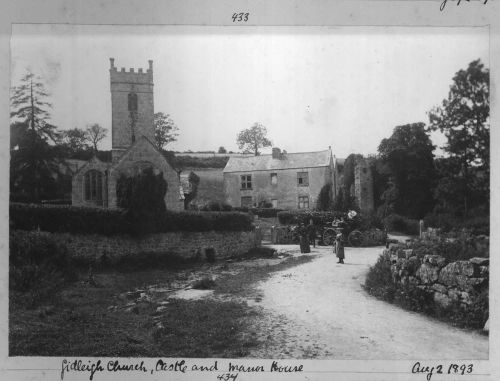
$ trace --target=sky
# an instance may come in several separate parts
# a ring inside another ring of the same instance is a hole
[[[331,147],[336,157],[347,157],[350,153],[375,154],[381,140],[390,136],[395,126],[418,122],[428,123],[427,113],[447,96],[454,74],[479,57],[489,68],[489,30],[485,27],[468,28],[352,27],[220,27],[186,26],[78,26],[51,24],[13,25],[11,41],[11,83],[14,87],[27,69],[42,77],[51,95],[51,122],[61,129],[83,128],[95,122],[111,131],[111,98],[109,80],[109,58],[113,57],[118,68],[147,68],[149,58],[154,61],[154,84],[155,112],[169,113],[179,129],[178,141],[170,144],[167,149],[179,151],[217,150],[222,145],[228,150],[237,151],[236,137],[239,131],[250,127],[257,122],[266,126],[273,145],[291,152],[319,151]],[[101,149],[111,149],[111,135],[102,142]],[[445,140],[435,133],[432,140],[439,148]]]

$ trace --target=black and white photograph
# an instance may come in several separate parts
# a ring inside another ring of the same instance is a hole
[[[489,26],[273,26],[245,24],[252,12],[232,13],[233,25],[127,25],[71,23],[13,23],[10,31],[9,142],[8,172],[4,178],[8,208],[8,324],[8,358],[55,358],[55,379],[104,379],[121,375],[166,379],[189,364],[188,371],[215,380],[258,379],[261,371],[269,379],[319,379],[326,374],[301,373],[310,361],[403,361],[411,365],[404,371],[415,380],[469,379],[488,375],[476,365],[490,360],[490,92],[491,39]]]

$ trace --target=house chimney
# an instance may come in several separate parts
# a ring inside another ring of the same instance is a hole
[[[275,159],[280,159],[281,157],[281,152],[280,148],[276,147],[273,147],[272,150],[272,158]]]

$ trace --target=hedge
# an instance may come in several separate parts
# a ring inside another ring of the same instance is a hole
[[[273,208],[251,208],[241,207],[237,207],[233,209],[233,210],[252,214],[262,218],[270,218],[277,217],[278,213],[279,213],[285,210],[281,209]]]
[[[223,203],[215,201],[210,201],[199,210],[204,211],[221,211],[225,212],[230,211],[234,211],[246,213],[250,213],[259,217],[264,218],[271,218],[276,217],[279,212],[283,211],[283,209],[272,208],[240,207],[233,207],[227,203]]]
[[[11,292],[11,300],[15,303],[19,303],[25,306],[31,307],[54,295],[64,283],[77,280],[77,275],[65,244],[52,237],[49,233],[32,231],[31,232],[11,231],[9,235],[9,285]]]
[[[142,222],[128,219],[124,211],[94,208],[67,206],[53,206],[33,204],[22,204],[10,203],[10,230],[38,230],[50,232],[64,232],[80,234],[101,234],[106,235],[129,234],[136,234]],[[248,214],[233,212],[194,212],[186,211],[178,212],[168,211],[160,223],[151,227],[142,233],[154,233],[180,231],[198,232],[203,231],[249,231],[253,229],[252,220]]]
[[[314,211],[291,210],[287,211],[282,211],[277,213],[278,221],[283,225],[292,225],[297,224],[301,222],[305,223],[309,223],[309,220],[312,219],[315,225],[323,225],[331,222],[335,219],[345,218],[346,213],[335,211]]]

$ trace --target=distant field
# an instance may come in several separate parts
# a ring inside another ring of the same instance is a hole
[[[200,178],[200,182],[198,190],[198,195],[194,202],[195,204],[200,205],[206,204],[207,202],[212,201],[224,202],[223,183],[223,168],[190,168],[185,171],[187,172],[192,171],[196,173]]]

